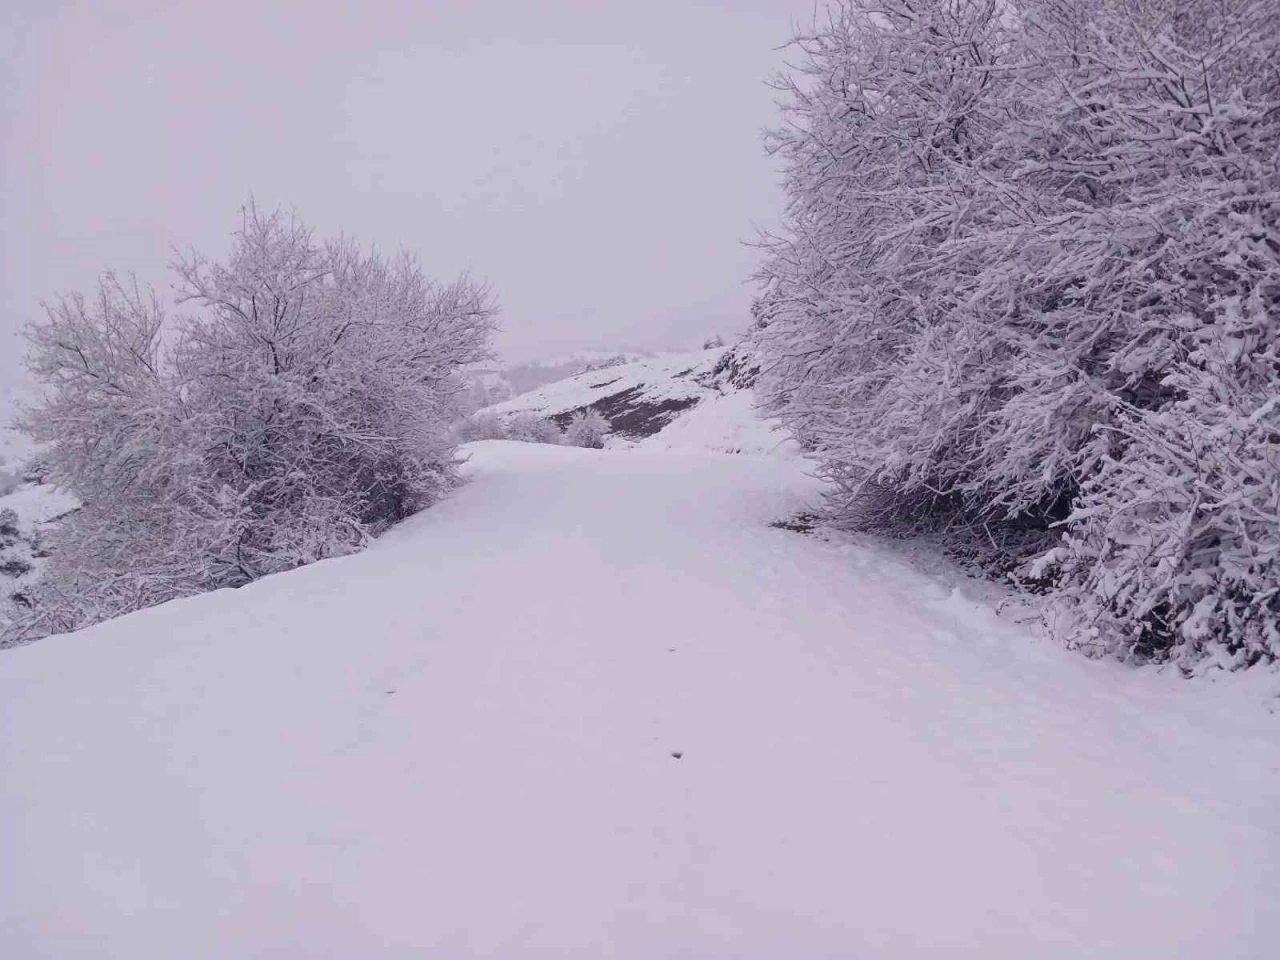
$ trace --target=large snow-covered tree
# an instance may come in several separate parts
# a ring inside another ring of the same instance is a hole
[[[1065,539],[1033,569],[1078,602],[1069,640],[1125,655],[1198,657],[1208,649],[1226,650],[1245,662],[1280,652],[1275,626],[1280,610],[1276,498],[1280,219],[1280,7],[1261,0],[843,0],[824,24],[797,39],[798,70],[781,81],[785,119],[770,141],[785,163],[788,201],[782,234],[771,239],[757,314],[771,359],[762,382],[770,403],[817,451],[842,493],[836,511],[845,519],[874,514],[893,529],[928,523],[969,544],[992,544],[1007,569],[1065,523]]]
[[[250,206],[223,263],[190,253],[174,265],[181,316],[167,317],[155,299],[107,274],[92,303],[75,294],[48,308],[45,319],[30,326],[30,369],[45,389],[41,400],[25,412],[24,426],[45,449],[51,477],[72,489],[86,504],[61,530],[34,629],[63,629],[182,594],[247,583],[266,574],[357,549],[383,529],[429,502],[450,483],[460,368],[485,358],[496,309],[488,291],[466,279],[438,285],[406,253],[390,258],[362,250],[350,240],[318,241],[307,227],[280,213],[264,214]]]

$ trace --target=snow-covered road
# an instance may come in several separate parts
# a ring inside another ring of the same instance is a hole
[[[794,460],[627,450],[601,452],[496,442],[474,446],[470,484],[359,555],[284,574],[238,591],[191,598],[0,656],[0,958],[567,957],[1273,957],[1280,923],[1280,718],[1266,712],[1247,679],[1191,684],[1065,653],[878,551],[823,542],[766,525],[799,509],[815,490]]]

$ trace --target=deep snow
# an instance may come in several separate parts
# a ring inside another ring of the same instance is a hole
[[[1207,683],[1087,660],[1039,640],[951,588],[870,547],[819,541],[767,525],[804,507],[816,491],[800,460],[632,449],[595,451],[492,441],[472,446],[471,483],[356,556],[318,564],[237,590],[187,599],[0,655],[0,957],[24,958],[295,957],[1260,957],[1272,955],[1280,922],[1280,720],[1264,707],[1262,673]]]

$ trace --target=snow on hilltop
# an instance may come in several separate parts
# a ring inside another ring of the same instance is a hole
[[[503,418],[526,411],[565,425],[576,411],[592,408],[609,420],[614,438],[662,449],[693,449],[762,454],[794,450],[794,443],[778,424],[758,416],[752,384],[756,367],[748,344],[639,359],[586,371],[486,408],[480,412]]]
[[[473,395],[481,401],[474,406],[484,406],[502,401],[593,369],[645,359],[654,355],[622,351],[602,351],[586,350],[498,367],[487,365],[478,366],[467,373]]]

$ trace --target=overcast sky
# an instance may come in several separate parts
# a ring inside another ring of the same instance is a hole
[[[0,14],[3,174],[0,178],[0,377],[13,374],[20,346],[11,333],[45,299],[68,289],[88,289],[101,270],[133,271],[165,290],[172,243],[221,254],[249,194],[262,206],[284,205],[323,232],[344,231],[386,250],[406,246],[442,279],[467,269],[492,283],[505,309],[498,345],[506,359],[519,360],[581,347],[671,348],[744,327],[752,291],[746,280],[758,255],[742,243],[777,215],[777,172],[761,148],[760,129],[772,121],[774,94],[764,83],[781,64],[793,23],[811,18],[813,0],[515,0],[342,2],[338,0],[85,3],[51,0],[2,0]]]

